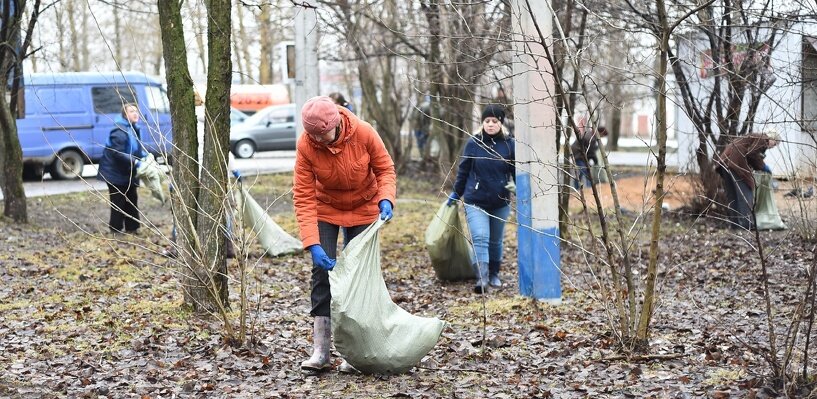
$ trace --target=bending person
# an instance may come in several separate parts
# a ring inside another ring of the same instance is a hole
[[[779,141],[779,137],[775,134],[770,135],[762,134],[748,134],[734,139],[726,146],[720,156],[720,160],[716,165],[716,170],[721,176],[728,203],[727,212],[731,227],[741,227],[745,229],[750,229],[754,228],[752,217],[754,202],[754,194],[755,184],[753,171],[770,171],[764,161],[766,149],[775,147]]]
[[[336,264],[338,231],[343,230],[345,245],[379,218],[385,220],[391,219],[396,192],[396,176],[394,163],[380,137],[371,125],[361,120],[346,108],[335,104],[329,97],[321,96],[306,101],[301,112],[304,131],[297,143],[294,177],[293,200],[303,246],[311,252],[313,265],[311,280],[311,314],[314,318],[312,356],[301,364],[303,370],[311,372],[321,371],[330,368],[330,347],[331,335],[330,308],[331,296],[328,272]],[[352,368],[344,361],[339,370],[348,371]]]

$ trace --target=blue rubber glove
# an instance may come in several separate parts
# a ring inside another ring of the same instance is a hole
[[[450,206],[455,205],[458,199],[459,199],[459,195],[455,192],[453,192],[448,196],[448,200],[447,205]]]
[[[312,258],[313,265],[321,269],[329,271],[333,269],[337,261],[328,257],[323,248],[318,243],[309,247],[308,248],[311,254]]]
[[[379,202],[380,216],[381,220],[389,221],[393,216],[392,205],[389,200],[384,199]]]
[[[240,171],[238,170],[233,170],[232,173],[236,180],[238,181],[242,181],[242,176]]]
[[[770,167],[766,164],[764,164],[764,166],[762,170],[767,173],[771,174],[772,172]]]

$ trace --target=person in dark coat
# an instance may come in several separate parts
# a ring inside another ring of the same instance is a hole
[[[461,198],[465,205],[466,217],[476,256],[474,267],[477,280],[474,290],[477,293],[486,293],[488,285],[499,288],[502,284],[499,273],[503,255],[503,240],[505,224],[510,212],[510,188],[515,179],[515,142],[502,127],[505,115],[502,105],[490,104],[482,111],[482,128],[466,144],[462,154],[453,191],[449,196],[448,204],[452,205]]]
[[[590,186],[590,162],[592,161],[594,165],[600,165],[596,154],[599,149],[600,138],[607,136],[608,132],[606,128],[602,126],[597,128],[595,132],[591,129],[586,130],[576,137],[576,139],[571,146],[571,150],[573,154],[577,168],[577,177],[574,181],[574,188],[579,189],[581,183],[586,180],[589,183],[585,186]]]
[[[123,106],[122,113],[114,121],[115,127],[111,131],[102,157],[100,161],[97,178],[107,183],[110,199],[110,211],[109,228],[112,233],[136,233],[140,225],[139,218],[136,171],[140,161],[146,154],[139,141],[140,133],[137,123],[140,118],[139,107],[131,102]]]
[[[412,128],[421,158],[424,154],[424,149],[429,137],[431,124],[431,113],[430,102],[426,101],[418,106],[414,111],[412,121]]]
[[[770,171],[769,167],[764,163],[765,151],[776,146],[780,138],[775,134],[770,135],[762,134],[748,134],[734,139],[726,146],[720,155],[720,159],[716,161],[716,168],[723,181],[723,185],[727,198],[727,211],[731,227],[739,226],[746,229],[753,228],[752,214],[754,203],[754,194],[755,184],[753,171]]]

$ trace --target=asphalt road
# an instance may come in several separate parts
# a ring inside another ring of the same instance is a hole
[[[27,198],[91,190],[106,190],[106,184],[96,179],[97,165],[86,165],[83,171],[83,179],[68,181],[51,180],[50,175],[46,174],[42,181],[23,183]],[[295,157],[295,151],[272,151],[256,153],[254,157],[249,159],[233,159],[231,167],[246,176],[292,171],[294,167]],[[648,162],[652,166],[656,165],[655,155],[647,152],[617,152],[609,153],[609,160],[612,165],[645,166]],[[677,166],[677,160],[674,154],[668,157],[668,166]],[[0,199],[2,199],[2,193],[0,193]]]
[[[42,181],[30,182],[25,182],[24,187],[27,198],[60,194],[92,190],[102,190],[107,191],[105,183],[96,179],[97,171],[97,165],[86,165],[83,170],[82,179],[66,181],[52,180],[50,174],[45,174]],[[256,153],[253,158],[245,159],[232,159],[231,168],[240,171],[244,176],[291,171],[294,167],[295,157],[295,151],[272,151]],[[4,198],[0,192],[0,199]]]

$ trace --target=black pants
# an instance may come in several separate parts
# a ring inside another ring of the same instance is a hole
[[[108,183],[111,210],[110,212],[109,227],[111,231],[116,232],[133,232],[137,231],[140,226],[139,218],[137,186],[134,183],[124,186],[113,185]]]
[[[732,173],[722,168],[717,169],[723,180],[723,186],[728,199],[727,208],[728,216],[730,223],[730,227],[740,227],[746,229],[751,229],[753,225],[752,216],[752,212],[754,204],[754,193],[752,188],[745,182],[737,177]]]
[[[310,313],[313,316],[330,316],[331,293],[328,272],[320,268],[313,266],[311,280],[311,301],[312,309]],[[333,259],[337,259],[337,243],[340,227],[329,223],[318,221],[319,239],[322,247],[328,256]],[[355,237],[365,230],[370,225],[357,225],[359,226],[343,227],[344,239],[344,247]]]

